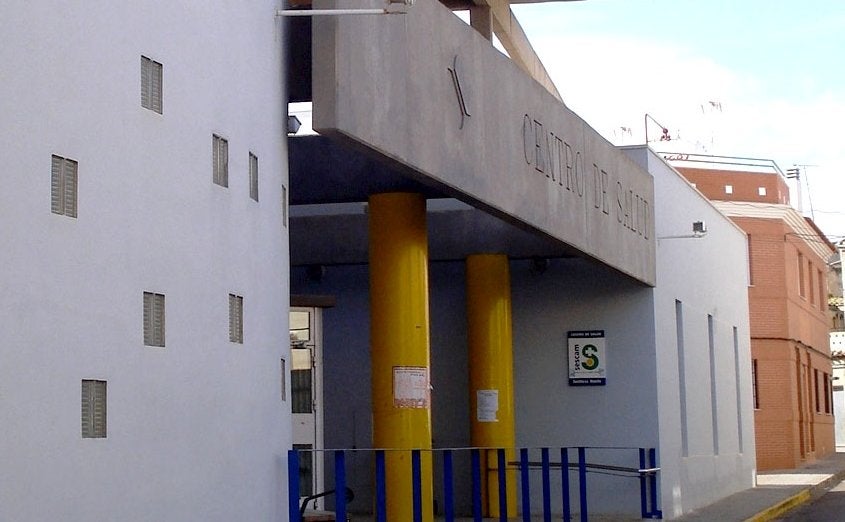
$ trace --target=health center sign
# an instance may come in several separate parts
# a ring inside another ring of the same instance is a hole
[[[569,386],[601,386],[606,385],[606,349],[605,332],[601,330],[590,330],[586,331],[568,331],[568,353],[569,361],[568,370]]]
[[[417,180],[524,229],[558,241],[651,287],[656,283],[653,178],[468,25],[437,0],[417,0],[407,14],[394,17],[315,17],[313,24],[313,128],[321,134],[367,152],[406,178]],[[314,8],[378,7],[379,0],[313,0]]]

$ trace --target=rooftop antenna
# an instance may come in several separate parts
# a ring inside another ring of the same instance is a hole
[[[808,164],[793,164],[792,168],[787,169],[786,174],[786,179],[795,179],[796,183],[798,203],[796,209],[803,214],[803,200],[802,195],[801,172],[802,168],[804,171],[804,182],[806,186],[810,208],[810,215],[811,219],[815,220],[814,211],[807,173],[807,167],[817,167],[820,165]]]
[[[697,145],[705,152],[716,149],[715,144],[716,128],[715,124],[716,122],[714,118],[718,117],[723,111],[722,103],[717,100],[709,100],[699,105],[702,115],[702,119],[704,126],[704,131],[709,133],[709,146],[705,144],[707,137],[697,141]]]
[[[800,177],[800,169],[797,165],[792,168],[787,169],[786,174],[787,179],[796,179],[796,197],[797,201],[795,207],[799,212],[803,214],[803,202],[801,186]]]
[[[667,127],[664,126],[660,123],[653,117],[646,112],[644,119],[645,130],[646,146],[649,142],[648,131],[649,124],[648,126],[649,119],[656,124],[662,129],[662,133],[657,141],[671,141],[672,138]]]
[[[624,146],[625,140],[625,135],[632,136],[632,131],[631,127],[625,126],[619,126],[618,129],[614,129],[613,132],[614,137],[619,139]]]
[[[801,167],[804,171],[804,182],[806,186],[808,198],[808,202],[810,207],[810,213],[811,217],[815,222],[814,209],[812,201],[811,191],[809,185],[809,178],[807,170],[808,167],[817,167],[820,165],[806,164],[800,164],[795,167]]]

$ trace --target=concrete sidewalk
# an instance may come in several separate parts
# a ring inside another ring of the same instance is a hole
[[[796,507],[823,494],[845,478],[845,453],[834,453],[813,463],[797,469],[760,472],[757,478],[757,486],[735,494],[711,505],[692,512],[677,519],[684,522],[710,522],[714,521],[727,522],[761,522],[774,520]]]

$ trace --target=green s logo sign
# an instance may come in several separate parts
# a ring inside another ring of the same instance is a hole
[[[599,363],[599,358],[595,355],[598,349],[593,345],[589,344],[584,346],[582,350],[582,354],[585,360],[581,364],[582,368],[586,370],[593,370],[597,368]]]

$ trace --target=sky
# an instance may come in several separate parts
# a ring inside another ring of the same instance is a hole
[[[513,10],[566,103],[609,141],[620,146],[645,143],[645,115],[649,114],[648,140],[654,150],[771,159],[784,171],[799,165],[801,169],[803,209],[832,241],[845,239],[845,76],[845,1],[835,0],[586,0],[582,1],[512,5]],[[664,126],[673,138],[670,142],[655,141]]]

